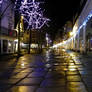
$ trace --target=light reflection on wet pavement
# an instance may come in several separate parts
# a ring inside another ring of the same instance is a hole
[[[1,70],[0,75],[0,92],[88,92],[81,75],[79,74],[86,74],[81,70],[84,70],[84,67],[82,63],[77,59],[73,56],[73,54],[70,55],[65,52],[66,51],[62,51],[61,50],[60,55],[58,53],[50,51],[47,51],[45,54],[41,55],[27,55],[20,57],[18,61],[14,60],[9,62],[9,65],[7,62],[7,66],[6,68],[2,67],[0,67]],[[1,62],[0,62],[0,66],[3,64],[4,66],[4,62]],[[2,71],[3,69],[3,73]],[[77,60],[74,60],[75,59]]]

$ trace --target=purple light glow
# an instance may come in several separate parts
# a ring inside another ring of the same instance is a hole
[[[40,9],[40,4],[43,2],[37,2],[34,0],[21,0],[21,4],[19,8],[19,10],[21,14],[24,18],[25,22],[27,22],[28,26],[28,30],[29,28],[34,29],[40,29],[46,24],[48,27],[47,22],[51,20],[45,17],[43,17],[43,12],[41,8]],[[17,5],[19,3],[16,3],[20,0],[17,0],[15,4]]]
[[[0,0],[0,6],[2,4],[3,0]]]

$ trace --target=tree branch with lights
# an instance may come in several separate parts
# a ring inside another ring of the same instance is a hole
[[[22,17],[23,15],[24,20],[27,24],[27,29],[31,30],[30,31],[30,35],[29,40],[30,38],[29,45],[29,49],[28,53],[30,53],[30,48],[31,38],[30,40],[31,36],[31,31],[32,29],[36,30],[40,29],[45,25],[49,26],[48,25],[47,23],[51,20],[45,17],[44,16],[43,14],[44,10],[40,8],[40,5],[44,3],[42,2],[38,2],[35,0],[23,0],[19,1],[21,0],[16,0],[15,5],[15,9],[17,9],[21,15]]]
[[[3,0],[0,0],[0,6],[2,4]]]
[[[42,2],[37,2],[34,0],[23,0],[19,1],[21,0],[16,0],[15,5],[16,9],[17,7],[20,13],[24,18],[24,20],[28,25],[27,29],[40,29],[46,24],[48,27],[48,23],[47,25],[48,21],[49,21],[51,20],[43,16],[43,11],[45,11],[40,8],[40,4],[44,3]]]

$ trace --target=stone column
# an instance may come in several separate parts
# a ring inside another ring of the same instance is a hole
[[[13,40],[13,53],[15,53],[15,47],[16,49],[15,45],[15,42]]]
[[[73,50],[73,38],[71,41],[71,50]]]
[[[85,54],[86,52],[86,26],[84,26],[83,29],[83,40],[84,48],[83,49]]]
[[[73,48],[75,51],[75,36],[73,39]]]
[[[79,51],[79,41],[80,37],[79,39],[79,34],[78,32],[77,43],[77,51]]]

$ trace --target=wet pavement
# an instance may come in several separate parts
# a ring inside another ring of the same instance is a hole
[[[90,52],[86,54],[83,55],[72,51],[67,51],[68,55],[69,53],[70,55],[74,61],[76,65],[82,66],[83,67],[78,67],[78,70],[85,85],[88,91],[88,92],[92,92],[92,52]]]
[[[92,74],[90,70],[91,66],[87,61],[85,65],[85,61],[82,59],[80,58],[83,57],[72,52],[67,52],[63,50],[58,53],[59,52],[53,52],[49,50],[48,52],[47,50],[45,54],[27,55],[21,56],[17,61],[16,58],[11,59],[6,62],[0,61],[0,92],[92,92],[91,89],[92,85],[91,87],[92,81],[91,82],[92,77],[88,74]],[[88,72],[86,68],[86,67],[88,67]]]

